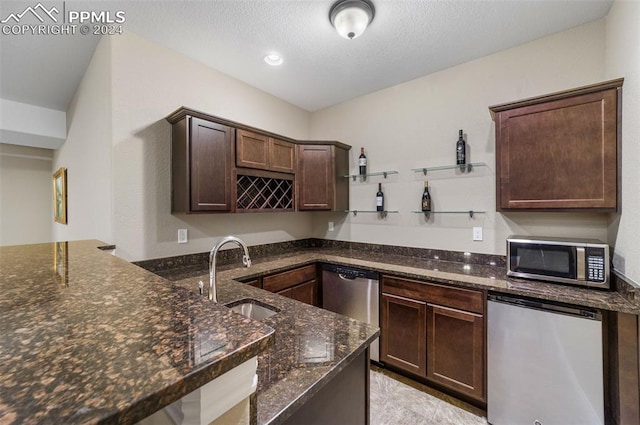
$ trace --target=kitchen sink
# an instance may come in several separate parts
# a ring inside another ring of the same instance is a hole
[[[277,308],[253,299],[242,299],[225,305],[233,311],[251,319],[260,321],[272,316],[281,311]]]

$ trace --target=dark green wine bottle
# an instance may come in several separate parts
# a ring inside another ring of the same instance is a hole
[[[431,197],[429,191],[428,185],[428,181],[425,181],[424,185],[424,189],[422,197],[422,201],[421,208],[423,212],[430,212],[431,210]]]
[[[376,209],[379,213],[384,211],[384,195],[382,191],[381,184],[380,182],[378,185],[378,190],[376,194]]]

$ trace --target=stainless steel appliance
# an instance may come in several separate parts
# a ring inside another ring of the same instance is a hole
[[[322,286],[323,308],[352,318],[379,327],[379,278],[378,273],[361,269],[343,266],[325,264],[322,268]],[[370,356],[372,360],[379,361],[379,337],[370,345]]]
[[[487,404],[488,422],[493,425],[579,425],[604,424],[602,321],[600,312],[592,309],[500,295],[489,295],[488,306],[488,395]]]
[[[508,267],[507,274],[510,276],[526,278],[608,289],[610,285],[610,266],[609,245],[597,240],[520,236],[512,235],[507,240],[507,261]]]

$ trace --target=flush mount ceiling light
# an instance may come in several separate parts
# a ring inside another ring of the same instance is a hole
[[[343,37],[349,39],[353,39],[359,37],[365,30],[374,17],[375,11],[373,4],[368,0],[340,0],[333,5],[329,14],[331,24],[335,27],[336,31]]]
[[[264,57],[264,61],[268,64],[272,66],[278,66],[282,64],[283,62],[283,58],[279,55],[274,53],[270,53],[272,54],[269,54]]]

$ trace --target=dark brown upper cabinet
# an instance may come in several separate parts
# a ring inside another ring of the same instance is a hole
[[[342,211],[348,210],[349,200],[349,184],[347,176],[349,168],[348,159],[348,154],[350,147],[340,143],[328,144],[317,144],[302,144],[297,146],[297,164],[296,181],[297,205],[299,211],[312,210],[319,210]]]
[[[613,212],[619,210],[619,173],[621,98],[622,78],[602,83],[506,104],[489,107],[495,123],[496,141],[496,211],[538,210],[543,211],[590,211]]]
[[[295,155],[296,153],[295,144],[269,137],[269,151],[270,165],[269,169],[274,172],[291,173],[295,173],[296,159]]]
[[[349,145],[334,141],[299,141],[187,108],[181,107],[165,118],[172,126],[172,213],[235,212],[233,213],[318,210],[339,211],[349,210],[349,183],[347,177],[349,166]]]
[[[228,126],[187,115],[173,123],[172,146],[172,212],[184,213],[199,212],[228,212],[233,211],[233,194],[232,187],[235,129]]]
[[[292,143],[247,130],[238,130],[236,142],[236,164],[238,167],[258,169],[284,173],[294,173],[295,169],[295,145]]]

